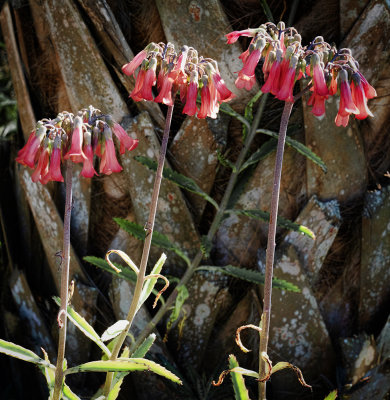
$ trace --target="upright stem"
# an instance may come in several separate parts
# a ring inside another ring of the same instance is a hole
[[[258,126],[266,104],[268,94],[263,94],[258,108],[241,151],[235,164],[235,172],[232,172],[226,189],[218,210],[209,229],[207,236],[208,240],[212,240],[219,227],[222,220],[232,193],[238,178],[241,168],[249,150],[251,144],[256,134],[256,130]],[[202,251],[198,251],[191,264],[176,287],[163,305],[143,330],[139,337],[138,337],[134,347],[137,348],[156,326],[161,319],[174,302],[178,293],[177,288],[182,285],[186,285],[199,265],[203,257]]]
[[[284,149],[287,127],[292,108],[294,103],[290,102],[285,103],[280,125],[278,141],[275,164],[273,185],[271,203],[271,207],[266,257],[266,264],[264,290],[264,296],[263,311],[260,324],[261,330],[259,352],[259,375],[261,379],[265,378],[267,374],[266,368],[267,368],[266,362],[262,358],[262,354],[267,353],[268,345],[271,310],[272,281],[274,261],[276,228],[278,209],[281,177]],[[266,400],[266,382],[259,382],[259,400]]]
[[[111,360],[115,360],[117,357],[130,329],[135,316],[143,287],[146,269],[150,251],[153,231],[161,182],[167,147],[173,110],[173,106],[169,106],[168,108],[163,136],[160,150],[158,163],[150,207],[149,216],[146,226],[146,234],[139,271],[132,301],[127,317],[129,323],[127,327],[119,336],[111,355]],[[104,389],[104,395],[107,396],[111,388],[113,373],[108,373],[107,376]]]
[[[68,160],[66,164],[65,180],[66,194],[64,218],[63,239],[63,249],[61,267],[61,290],[60,288],[61,303],[58,316],[59,330],[59,338],[57,360],[55,375],[55,382],[53,400],[59,400],[62,388],[63,376],[63,366],[65,351],[66,338],[67,320],[68,290],[69,273],[70,253],[70,226],[72,202],[72,161]]]

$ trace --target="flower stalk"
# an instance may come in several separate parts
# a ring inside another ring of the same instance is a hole
[[[272,284],[273,270],[274,265],[275,245],[276,229],[280,189],[281,176],[285,141],[288,123],[292,108],[294,103],[286,101],[282,115],[279,133],[275,163],[270,216],[266,256],[266,264],[264,290],[263,311],[260,324],[261,332],[260,336],[259,357],[259,373],[260,379],[266,379],[268,365],[261,355],[267,353],[269,337],[269,333],[271,310]],[[266,400],[266,381],[259,381],[259,400]]]
[[[130,329],[136,313],[137,312],[140,299],[145,278],[146,269],[150,251],[159,195],[168,142],[171,122],[172,121],[173,105],[168,107],[165,126],[160,150],[158,163],[153,190],[148,220],[145,226],[146,234],[139,271],[132,301],[127,317],[128,324],[126,329],[121,332],[111,355],[110,359],[113,360],[117,359],[118,355]],[[113,374],[109,372],[107,375],[103,393],[106,397],[111,389]]]
[[[67,313],[69,285],[70,244],[70,227],[72,203],[72,176],[73,162],[69,159],[66,163],[66,170],[65,177],[66,193],[64,219],[63,240],[63,248],[61,266],[61,287],[60,291],[61,303],[57,320],[59,325],[59,336],[57,360],[55,375],[55,383],[54,387],[53,400],[59,400],[62,391],[63,379],[63,369],[65,352],[67,321]]]

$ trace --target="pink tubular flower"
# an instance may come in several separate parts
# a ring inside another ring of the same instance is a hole
[[[197,115],[198,118],[202,119],[206,117],[207,116],[211,118],[215,118],[218,116],[217,115],[215,111],[211,100],[211,96],[207,80],[207,79],[206,75],[202,80],[203,82],[203,86],[201,90],[201,106],[199,111]]]
[[[153,100],[158,103],[162,103],[168,106],[172,106],[173,104],[172,93],[173,80],[169,73],[165,74],[160,72],[159,77],[160,79],[159,92],[158,96]],[[161,79],[160,77],[161,74]]]
[[[362,74],[361,75],[360,71],[357,72],[360,77],[362,86],[363,86],[366,98],[369,99],[371,99],[377,96],[376,90],[370,85]]]
[[[221,102],[225,102],[229,101],[236,96],[227,88],[227,87],[224,81],[221,77],[218,72],[213,74],[212,75],[212,79],[216,89],[217,89],[218,95],[218,100]]]
[[[61,172],[61,139],[59,135],[57,135],[54,140],[54,143],[52,153],[50,159],[50,165],[49,170],[50,176],[50,180],[61,182],[65,181],[64,180],[64,179]]]
[[[98,175],[93,166],[93,150],[91,144],[87,144],[84,148],[84,153],[87,157],[84,161],[82,170],[80,173],[80,175],[86,178],[91,178],[95,175]]]
[[[126,64],[122,66],[122,72],[127,75],[129,76],[133,75],[136,69],[141,65],[143,61],[147,56],[148,52],[145,50],[143,50],[137,54],[131,62]]]
[[[319,117],[325,114],[325,101],[328,96],[321,96],[316,93],[313,90],[313,92],[307,103],[308,105],[313,106],[311,111],[314,115]]]
[[[146,72],[142,88],[139,94],[142,99],[150,101],[153,101],[152,86],[156,85],[156,68],[157,62],[155,58],[152,58],[149,63],[149,66],[147,71]]]
[[[112,133],[110,128],[107,125],[104,129],[105,142],[105,146],[100,165],[100,173],[103,173],[109,175],[114,172],[118,172],[122,171],[122,168],[118,162],[115,151],[115,147],[112,138]]]
[[[110,123],[111,119],[110,121],[107,121],[112,129],[113,132],[120,142],[120,154],[124,154],[126,150],[130,151],[136,148],[138,144],[138,140],[136,139],[131,138],[122,127],[121,125],[113,121],[111,125]]]
[[[373,115],[369,109],[367,105],[367,100],[363,86],[358,75],[357,79],[359,82],[357,85],[354,80],[355,79],[352,79],[351,88],[351,93],[353,102],[356,106],[358,108],[359,112],[360,113],[355,116],[357,119],[364,119],[368,117],[369,116],[373,117]]]
[[[293,89],[295,81],[296,68],[298,60],[296,56],[291,57],[290,65],[287,71],[281,79],[280,82],[280,89],[276,96],[280,100],[282,100],[290,102],[294,102],[293,93]]]
[[[143,86],[144,80],[145,80],[146,70],[145,71],[142,67],[137,76],[135,86],[133,90],[130,95],[131,98],[135,101],[140,101],[143,99],[140,95],[140,92]]]
[[[270,92],[275,95],[278,93],[280,85],[280,80],[281,64],[280,60],[281,52],[278,48],[276,55],[277,54],[275,57],[275,52],[271,52],[271,54],[274,53],[272,57],[275,61],[273,61],[270,72],[266,81],[264,85],[262,86],[261,91],[264,93],[268,93]]]
[[[86,157],[85,156],[82,149],[83,139],[83,122],[81,117],[77,116],[74,120],[74,129],[72,135],[72,141],[70,150],[68,152],[64,157],[66,160],[70,158],[72,162],[76,163],[80,163],[84,161]]]
[[[32,181],[36,182],[41,179],[44,175],[46,175],[48,171],[47,171],[49,160],[49,151],[47,145],[41,152],[39,158],[37,167],[33,173],[31,177]]]
[[[335,119],[335,122],[337,126],[343,125],[345,127],[347,126],[349,119],[350,113],[359,114],[359,110],[354,103],[352,99],[351,90],[348,81],[348,75],[346,70],[340,70],[338,75],[340,80],[340,101],[338,113]]]
[[[190,79],[190,81],[188,89],[187,88],[186,102],[185,106],[183,110],[183,113],[188,115],[190,116],[195,115],[198,110],[196,103],[198,91],[198,75],[196,71],[192,71]]]
[[[254,74],[255,69],[260,59],[261,55],[261,49],[256,49],[248,56],[241,71],[239,72],[238,77],[235,83],[236,87],[240,89],[244,87],[248,90],[251,90],[256,81]]]
[[[227,44],[232,44],[236,42],[240,36],[253,37],[254,37],[259,30],[260,29],[245,29],[247,30],[238,31],[234,31],[225,35],[225,36],[227,39]]]
[[[18,152],[18,156],[16,159],[16,161],[23,165],[25,165],[31,168],[34,168],[35,162],[35,158],[40,147],[43,138],[46,132],[46,129],[42,127],[38,127],[38,129],[30,134],[29,138],[25,146]]]
[[[312,56],[313,74],[313,80],[314,90],[317,94],[321,96],[325,96],[328,95],[328,88],[327,88],[323,70],[320,64],[320,60],[318,55],[314,53]]]

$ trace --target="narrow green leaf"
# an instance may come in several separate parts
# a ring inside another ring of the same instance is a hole
[[[110,391],[108,395],[107,400],[116,400],[119,395],[120,389],[124,379],[129,373],[130,372],[115,372],[112,381],[113,387]],[[129,348],[126,346],[121,355],[121,358],[128,358],[129,356]]]
[[[64,384],[63,391],[63,400],[82,400],[74,393],[73,392],[68,385]]]
[[[147,371],[151,371],[176,383],[182,384],[181,380],[178,377],[168,370],[160,365],[150,360],[142,358],[120,358],[114,361],[94,361],[83,364],[67,369],[64,373],[66,375],[81,372],[116,372]]]
[[[266,15],[268,21],[271,22],[275,23],[272,13],[270,9],[266,0],[261,0],[261,4],[265,15]]]
[[[175,252],[179,256],[190,266],[191,262],[187,256],[174,244],[164,234],[154,231],[152,238],[152,245],[156,246],[165,250]],[[145,239],[145,232],[144,228],[140,225],[130,221],[124,219],[118,218],[114,218],[114,220],[120,227],[131,235],[139,240],[144,241]]]
[[[125,320],[119,320],[105,330],[101,337],[101,341],[105,342],[114,338],[118,336],[123,330],[127,328],[129,321]]]
[[[241,122],[249,129],[250,129],[250,124],[242,115],[238,113],[227,103],[221,103],[220,106],[219,110],[235,118]]]
[[[244,379],[242,375],[236,372],[231,372],[231,379],[232,379],[235,396],[235,400],[250,400],[248,391],[245,385],[245,383]],[[239,367],[239,365],[236,358],[232,353],[230,356],[229,354],[229,369],[231,370],[237,367]]]
[[[255,153],[254,153],[250,156],[242,166],[240,170],[241,173],[243,171],[251,165],[256,164],[260,161],[264,159],[270,154],[274,151],[276,150],[277,144],[277,140],[273,139],[266,141]]]
[[[140,346],[136,349],[132,355],[133,358],[140,358],[144,357],[151,347],[156,339],[156,334],[153,333],[149,335]]]
[[[252,377],[257,379],[259,378],[259,374],[256,372],[252,370],[250,370],[240,367],[236,367],[229,371],[231,372],[243,375]]]
[[[311,150],[306,146],[300,142],[297,141],[286,135],[286,144],[290,146],[316,164],[321,167],[324,172],[327,173],[327,167],[323,160]],[[262,133],[277,139],[278,137],[277,133],[269,130],[263,129],[257,129],[256,132],[258,133]]]
[[[189,296],[189,294],[188,290],[185,285],[179,285],[181,286],[177,286],[176,290],[178,291],[178,295],[176,297],[175,304],[173,309],[170,315],[169,319],[167,323],[167,332],[169,332],[174,322],[179,318],[180,312],[184,303]]]
[[[0,339],[0,353],[2,353],[21,360],[39,365],[49,368],[55,368],[55,366],[51,364],[47,361],[43,359],[30,350],[16,344]]]
[[[201,250],[203,254],[206,258],[209,258],[212,247],[212,242],[209,240],[207,235],[202,235],[201,238]]]
[[[163,170],[163,177],[169,180],[177,185],[182,188],[187,190],[200,196],[209,202],[218,210],[219,208],[218,204],[206,193],[196,184],[194,180],[169,168],[165,167]],[[141,156],[135,156],[135,160],[146,166],[153,171],[157,171],[157,162],[147,157]]]
[[[90,339],[98,345],[105,354],[109,357],[111,356],[111,353],[107,347],[102,341],[99,336],[91,325],[79,314],[74,310],[72,306],[68,305],[67,309],[67,313],[68,317],[73,324],[79,329]],[[60,306],[60,299],[57,297],[52,297],[58,306]]]
[[[202,266],[197,268],[197,270],[203,270],[216,272],[220,272],[234,277],[240,279],[257,284],[264,284],[265,275],[255,270],[250,270],[243,268],[230,265],[221,267],[217,266]],[[277,278],[273,278],[272,285],[274,287],[282,290],[286,290],[294,292],[300,292],[300,289],[295,285],[286,281]]]
[[[336,400],[337,398],[338,393],[337,390],[335,390],[333,391],[327,395],[327,397],[323,400]]]
[[[217,151],[217,157],[221,165],[222,165],[228,168],[232,169],[233,172],[236,172],[237,170],[234,164],[229,160],[218,150]]]
[[[314,240],[315,240],[315,234],[309,228],[291,221],[282,217],[278,216],[277,221],[277,225],[284,228],[298,232],[307,236]],[[261,210],[245,210],[233,209],[224,211],[229,214],[234,214],[243,215],[253,219],[262,220],[266,222],[269,222],[270,215],[269,212]]]
[[[152,292],[156,283],[158,279],[157,277],[155,278],[151,278],[147,280],[144,284],[138,306],[138,308],[146,301]],[[151,272],[150,275],[155,275],[160,274],[160,273],[165,262],[167,257],[163,252],[159,259],[156,263]]]
[[[118,273],[112,269],[106,260],[98,257],[90,256],[85,256],[83,259],[93,265],[107,272],[111,273],[111,274],[122,278],[130,282],[135,283],[136,283],[137,276],[136,275],[134,271],[129,268],[124,268],[124,266],[120,264],[116,263],[113,264],[122,271]]]

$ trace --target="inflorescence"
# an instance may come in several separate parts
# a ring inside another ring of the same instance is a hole
[[[220,103],[228,101],[234,97],[233,93],[228,89],[220,75],[217,62],[212,59],[199,56],[197,51],[191,47],[184,46],[178,54],[171,43],[150,43],[146,48],[136,55],[132,61],[121,68],[126,75],[134,75],[136,70],[140,67],[136,80],[135,87],[129,96],[136,101],[146,100],[164,104],[171,107],[174,103],[175,94],[179,91],[181,100],[184,105],[183,113],[192,116],[196,114],[199,119],[207,117],[216,118]],[[152,88],[157,84],[158,95],[154,98]],[[201,99],[200,109],[197,105],[198,91]]]
[[[322,116],[325,112],[325,101],[330,96],[340,93],[340,101],[338,113],[335,119],[336,126],[348,124],[350,114],[354,114],[357,119],[364,119],[368,116],[373,116],[367,105],[367,100],[376,96],[376,91],[367,81],[359,70],[359,64],[353,57],[350,49],[344,48],[339,50],[334,46],[329,45],[321,36],[317,36],[308,46],[302,46],[300,34],[292,27],[286,29],[283,22],[279,22],[278,25],[268,22],[258,28],[232,32],[226,35],[228,44],[236,42],[240,36],[253,37],[247,50],[240,55],[244,67],[239,71],[236,83],[237,88],[251,89],[255,82],[255,69],[260,59],[264,58],[262,69],[264,75],[265,83],[261,89],[264,93],[271,93],[281,100],[290,102],[294,102],[293,91],[295,83],[302,78],[311,78],[310,90],[312,94],[308,101],[308,105],[312,106],[312,113],[317,116]]]
[[[43,184],[53,181],[64,182],[61,170],[61,162],[69,159],[75,163],[84,163],[80,175],[89,179],[98,173],[94,170],[94,153],[100,158],[100,173],[109,175],[113,172],[120,172],[122,169],[116,157],[115,146],[113,140],[113,132],[120,142],[120,154],[124,154],[126,150],[131,151],[137,147],[138,140],[129,137],[123,128],[108,115],[103,115],[100,111],[90,106],[89,109],[83,109],[76,116],[66,111],[59,114],[53,119],[43,119],[37,122],[35,130],[30,135],[26,144],[18,153],[16,161],[31,168],[35,169],[31,177],[33,182],[39,181]]]

